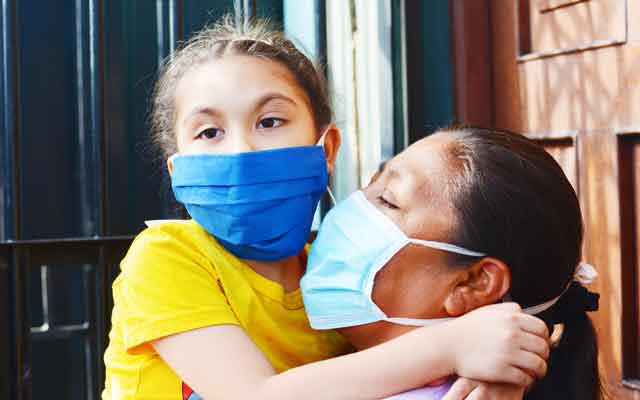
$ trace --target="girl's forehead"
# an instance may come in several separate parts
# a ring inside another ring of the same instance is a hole
[[[205,102],[219,102],[223,105],[239,98],[246,102],[248,98],[260,97],[269,92],[275,92],[299,101],[306,102],[306,95],[297,82],[292,72],[285,66],[278,62],[257,57],[240,55],[226,55],[220,58],[206,61],[187,70],[178,82],[175,93],[177,105],[186,100]]]

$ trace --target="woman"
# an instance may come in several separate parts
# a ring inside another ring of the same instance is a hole
[[[597,295],[587,291],[574,277],[576,271],[581,272],[580,281],[587,284],[596,272],[580,264],[583,230],[580,208],[575,192],[557,163],[544,149],[522,136],[496,131],[477,129],[454,129],[439,132],[413,145],[386,164],[367,187],[335,207],[327,216],[311,249],[307,271],[301,282],[306,309],[313,327],[324,329],[337,328],[358,350],[366,349],[394,338],[414,329],[416,325],[425,325],[460,316],[479,307],[508,299],[530,308],[551,327],[563,323],[563,334],[551,355],[548,375],[527,394],[526,399],[601,399],[597,360],[597,345],[594,329],[586,312],[597,309]]]

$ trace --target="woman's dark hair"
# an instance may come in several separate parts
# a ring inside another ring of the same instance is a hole
[[[524,308],[543,303],[564,293],[560,301],[540,316],[550,326],[559,323],[564,324],[562,337],[550,355],[548,375],[526,396],[526,399],[569,399],[592,400],[603,398],[598,368],[596,335],[592,323],[580,301],[580,296],[589,295],[582,286],[575,283],[565,292],[581,259],[583,228],[580,206],[574,189],[553,157],[537,144],[521,135],[487,129],[461,128],[442,131],[449,139],[446,154],[452,167],[451,194],[457,220],[452,242],[464,247],[481,251],[506,263],[512,271],[510,297]],[[468,265],[471,260],[467,257],[451,255],[451,265]]]

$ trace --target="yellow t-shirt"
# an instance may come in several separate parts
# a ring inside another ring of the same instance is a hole
[[[106,375],[105,389],[102,394],[103,400],[119,399],[173,399],[190,400],[198,398],[156,353],[149,342],[165,336],[203,327],[222,324],[233,324],[241,326],[266,356],[276,370],[281,371],[308,363],[340,355],[352,350],[346,341],[334,331],[316,331],[311,328],[304,310],[300,290],[285,294],[282,286],[259,275],[248,266],[223,248],[212,236],[192,220],[167,222],[147,229],[137,236],[121,264],[121,272],[113,284],[114,303],[109,345],[105,353]]]

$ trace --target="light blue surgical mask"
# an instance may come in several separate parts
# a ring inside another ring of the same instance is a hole
[[[375,276],[393,256],[409,243],[470,256],[481,257],[485,254],[445,243],[408,238],[390,219],[369,202],[361,191],[357,191],[332,209],[326,216],[320,228],[318,236],[311,247],[308,258],[307,270],[301,281],[301,288],[306,310],[312,327],[316,329],[333,329],[370,323],[382,320],[405,325],[425,325],[428,321],[406,318],[395,318],[387,316],[371,299]]]
[[[391,259],[397,253],[408,244],[413,244],[473,257],[483,257],[487,254],[446,243],[409,238],[395,223],[368,201],[362,192],[358,191],[334,207],[326,216],[320,228],[319,233],[309,252],[307,270],[301,281],[301,288],[306,311],[312,327],[316,329],[332,329],[359,325],[382,321],[411,326],[424,326],[448,321],[453,318],[421,319],[389,317],[373,302],[372,295],[375,276]],[[558,297],[539,305],[522,310],[530,314],[537,314],[553,306],[562,294]],[[576,270],[576,279],[582,283],[587,281],[580,279],[580,274],[595,277],[593,268],[582,263]]]

